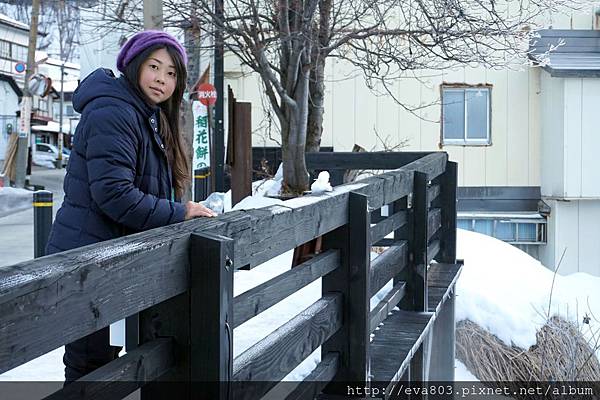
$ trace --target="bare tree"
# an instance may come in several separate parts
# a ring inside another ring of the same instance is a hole
[[[300,193],[309,187],[304,152],[318,150],[322,133],[325,85],[325,67],[327,58],[334,57],[345,61],[362,71],[370,88],[377,85],[401,105],[391,87],[396,79],[409,71],[423,70],[442,70],[459,64],[501,68],[514,64],[515,60],[525,60],[529,42],[543,17],[561,10],[572,10],[587,6],[584,0],[337,0],[238,0],[225,2],[223,18],[213,12],[212,2],[193,2],[195,7],[188,7],[191,2],[182,0],[165,0],[165,26],[180,26],[186,21],[194,20],[210,36],[216,29],[224,33],[226,48],[259,75],[266,95],[279,124],[284,165],[284,189],[289,192]],[[134,0],[120,0],[116,6],[127,3],[130,8],[136,7]],[[113,22],[124,23],[126,19],[115,14]]]
[[[42,34],[38,39],[37,49],[47,51],[54,49],[58,49],[60,60],[71,61],[77,56],[76,48],[77,50],[80,21],[79,13],[80,7],[85,5],[90,1],[66,0],[41,0],[40,5],[40,14],[38,27],[38,31]],[[30,24],[31,0],[13,0],[0,3],[0,12],[28,25]]]

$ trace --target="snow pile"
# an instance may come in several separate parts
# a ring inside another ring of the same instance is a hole
[[[319,173],[318,177],[315,181],[311,186],[311,192],[314,194],[318,194],[326,192],[330,192],[334,190],[333,189],[330,183],[330,175],[328,171],[323,171]]]
[[[0,187],[0,218],[21,211],[32,208],[33,192],[25,189],[8,187]]]
[[[600,278],[584,273],[577,273],[566,276],[556,275],[538,261],[515,247],[494,238],[477,233],[458,229],[457,257],[464,259],[465,263],[457,286],[456,309],[456,321],[468,319],[495,335],[507,345],[513,344],[526,350],[536,343],[536,331],[542,327],[547,319],[550,305],[550,315],[558,314],[578,326],[589,341],[593,341],[600,322],[592,316],[600,316]],[[590,323],[585,325],[582,321],[586,315],[591,317]]]

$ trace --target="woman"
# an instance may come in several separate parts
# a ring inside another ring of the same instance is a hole
[[[180,222],[195,217],[211,217],[216,214],[199,203],[188,202],[184,205],[178,202],[190,181],[189,167],[179,128],[179,112],[185,86],[187,57],[184,48],[169,34],[159,31],[144,31],[133,36],[122,48],[117,59],[117,67],[122,75],[116,79],[111,70],[99,69],[90,74],[75,91],[73,101],[74,109],[82,114],[76,133],[64,183],[65,198],[52,227],[47,248],[47,255],[145,230]],[[66,383],[73,381],[116,358],[121,348],[109,345],[109,328],[107,327],[65,346],[64,358]]]

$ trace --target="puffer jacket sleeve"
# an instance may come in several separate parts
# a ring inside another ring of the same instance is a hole
[[[86,156],[87,160],[87,168],[92,199],[105,214],[115,221],[129,228],[141,231],[183,221],[185,214],[185,206],[141,191],[133,185],[135,179],[137,154],[140,139],[136,135],[136,130],[132,125],[132,120],[125,110],[115,106],[102,108],[94,111],[89,117],[89,122],[94,121],[88,132]]]

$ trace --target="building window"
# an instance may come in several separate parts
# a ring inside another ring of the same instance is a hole
[[[467,145],[487,145],[491,144],[491,134],[490,130],[491,114],[491,87],[487,86],[475,87],[470,87],[442,86],[442,144]]]
[[[28,50],[27,47],[12,43],[12,51],[11,58],[16,61],[26,62],[27,58],[27,54]]]
[[[541,244],[546,243],[546,221],[543,219],[530,219],[528,220],[495,218],[476,218],[459,216],[457,220],[457,227],[461,229],[477,232],[493,237],[512,244]]]
[[[10,42],[0,40],[0,58],[10,59]]]

